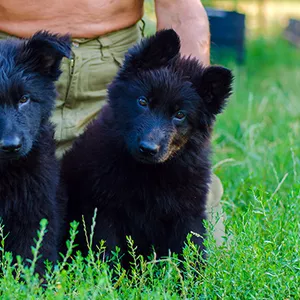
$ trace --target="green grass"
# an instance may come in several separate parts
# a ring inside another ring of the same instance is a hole
[[[0,295],[2,299],[114,299],[300,299],[300,251],[299,247],[300,233],[300,179],[299,175],[300,135],[300,52],[278,38],[268,40],[259,38],[248,43],[246,65],[238,68],[233,62],[222,62],[234,70],[235,78],[234,93],[227,108],[217,121],[214,136],[214,153],[215,172],[222,180],[224,187],[223,207],[227,215],[227,232],[231,237],[230,246],[217,248],[210,237],[206,242],[209,255],[205,269],[200,270],[195,266],[198,258],[191,244],[185,249],[185,259],[183,271],[179,271],[177,259],[173,257],[149,262],[135,255],[134,245],[129,241],[135,261],[131,275],[127,275],[118,265],[116,252],[115,269],[117,280],[112,281],[112,271],[101,259],[102,247],[98,253],[90,253],[88,259],[72,252],[72,263],[64,262],[47,274],[48,287],[43,289],[38,278],[33,275],[34,261],[32,268],[24,268],[20,262],[17,266],[11,264],[11,254],[3,252],[3,239],[0,248],[1,262]],[[14,279],[13,270],[18,274]]]

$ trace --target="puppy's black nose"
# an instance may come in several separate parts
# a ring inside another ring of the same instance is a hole
[[[159,145],[156,144],[152,142],[142,141],[141,140],[139,147],[140,152],[145,155],[149,156],[153,156],[157,154],[159,150]]]
[[[19,152],[22,146],[20,138],[16,136],[9,136],[11,137],[6,137],[0,140],[0,150],[4,152],[14,153]]]

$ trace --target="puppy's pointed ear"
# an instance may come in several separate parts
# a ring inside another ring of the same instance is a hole
[[[180,41],[179,37],[176,32],[172,29],[166,29],[157,32],[156,34],[148,38],[143,39],[140,43],[130,48],[126,55],[120,74],[123,74],[135,72],[139,70],[146,70],[155,69],[169,64],[172,59],[179,55],[180,47]]]
[[[233,76],[232,72],[228,69],[220,66],[211,66],[204,69],[201,75],[201,79],[196,83],[196,87],[199,94],[204,101],[207,108],[209,112],[213,114],[217,114],[221,113],[223,108],[225,107],[227,98],[231,95],[232,89]]]
[[[21,47],[20,52],[17,58],[17,63],[23,64],[27,67],[34,71],[38,72],[43,75],[47,76],[54,80],[57,80],[61,72],[60,69],[60,64],[63,57],[70,58],[71,48],[71,39],[70,35],[62,35],[52,34],[46,31],[39,31],[30,38],[23,43]]]

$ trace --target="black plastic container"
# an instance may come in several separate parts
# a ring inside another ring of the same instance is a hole
[[[287,40],[294,45],[298,47],[300,47],[300,20],[293,19],[289,19],[289,23],[287,27],[284,32],[284,35]]]
[[[228,11],[218,10],[210,8],[206,8],[207,13],[209,18],[211,35],[211,44],[212,56],[223,56],[227,53],[233,52],[235,53],[236,61],[241,64],[244,62],[245,58],[245,15],[238,13],[234,11]]]

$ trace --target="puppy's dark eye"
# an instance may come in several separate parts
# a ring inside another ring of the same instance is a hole
[[[146,97],[142,96],[140,96],[137,100],[139,105],[145,107],[148,105],[148,101]]]
[[[27,103],[30,99],[31,98],[27,95],[23,95],[20,99],[19,101],[19,105],[21,105]]]
[[[184,120],[186,116],[186,114],[182,111],[177,111],[175,115],[174,114],[174,118],[180,120]]]

